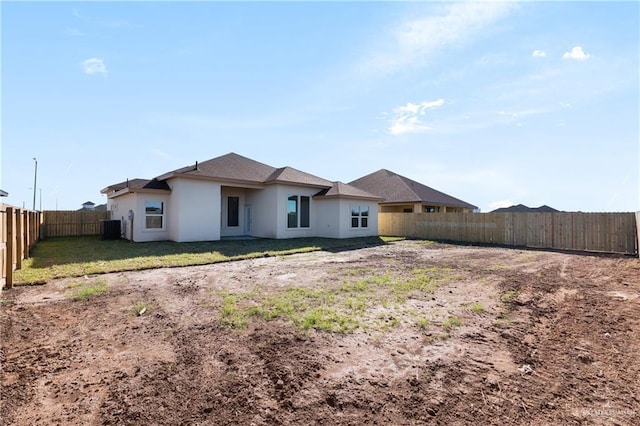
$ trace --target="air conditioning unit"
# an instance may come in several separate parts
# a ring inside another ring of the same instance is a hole
[[[120,220],[100,220],[100,240],[111,239],[121,239],[121,224]]]

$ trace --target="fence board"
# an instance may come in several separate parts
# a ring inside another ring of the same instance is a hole
[[[89,211],[83,210],[81,211],[45,211],[43,220],[42,235],[43,238],[51,237],[74,236],[99,235],[100,231],[99,225],[101,220],[110,220],[110,212],[106,211]]]
[[[379,213],[379,234],[475,243],[482,243],[582,251],[634,254],[638,252],[638,228],[636,224],[636,215],[640,219],[640,213],[584,213],[572,212],[540,213],[529,213]]]

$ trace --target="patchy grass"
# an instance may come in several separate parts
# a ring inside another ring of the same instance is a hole
[[[70,298],[78,300],[86,299],[87,298],[101,295],[107,293],[108,291],[106,280],[100,279],[96,281],[83,281],[73,282],[67,285],[67,294]]]
[[[517,292],[513,290],[511,290],[503,293],[500,297],[500,298],[504,303],[508,303],[516,296]]]
[[[477,314],[481,314],[485,312],[485,310],[486,310],[482,304],[478,302],[475,302],[470,305],[470,309],[475,313]]]
[[[13,281],[17,284],[27,284],[44,283],[52,279],[116,272],[171,267],[190,266],[270,256],[279,256],[323,250],[342,250],[384,244],[399,238],[372,237],[345,239],[309,238],[279,240],[263,239],[183,243],[168,242],[134,243],[124,240],[100,240],[97,236],[89,237],[65,237],[43,240],[36,245],[30,258],[24,261],[22,269],[15,272]]]
[[[439,285],[450,282],[457,277],[449,268],[430,268],[411,271],[396,271],[396,277],[389,272],[368,276],[363,278],[349,274],[352,278],[330,286],[318,288],[310,288],[294,286],[266,291],[258,286],[251,291],[232,293],[227,290],[212,292],[209,298],[199,300],[202,305],[219,309],[222,323],[233,328],[243,328],[252,320],[258,319],[268,321],[277,319],[291,322],[303,330],[313,329],[344,333],[359,329],[386,329],[403,325],[427,328],[429,324],[429,319],[417,317],[411,310],[407,315],[397,315],[396,308],[390,313],[388,309],[390,299],[400,304],[411,298],[421,299],[431,295]],[[381,306],[386,312],[380,312]]]
[[[134,315],[137,316],[149,315],[151,311],[150,305],[147,303],[142,301],[138,301],[134,307],[133,310]]]
[[[455,328],[460,327],[463,323],[462,319],[458,317],[454,316],[453,316],[444,320],[442,324],[442,329],[448,332],[454,329]]]

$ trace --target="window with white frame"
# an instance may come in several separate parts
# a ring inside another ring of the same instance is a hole
[[[363,205],[351,205],[351,228],[368,228],[369,206]]]
[[[145,229],[155,230],[164,228],[164,202],[158,201],[145,201]]]
[[[308,196],[289,195],[287,201],[287,228],[310,228],[310,197]]]

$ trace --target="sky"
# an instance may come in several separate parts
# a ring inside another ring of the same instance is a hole
[[[152,178],[184,166],[233,152],[276,167],[290,166],[332,181],[349,182],[383,167],[477,206],[483,211],[520,203],[535,207],[545,204],[564,211],[640,211],[639,86],[640,3],[632,2],[203,2],[1,2],[1,135],[0,188],[10,194],[2,202],[33,208],[35,162],[37,158],[36,209],[79,209],[84,202],[106,203],[100,189],[131,178]]]

